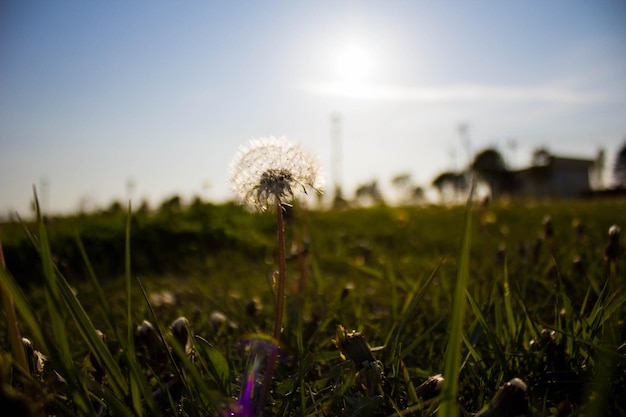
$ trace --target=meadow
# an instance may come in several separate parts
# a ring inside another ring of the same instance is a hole
[[[626,415],[626,278],[623,249],[609,228],[626,225],[626,202],[620,200],[493,203],[487,206],[368,207],[339,210],[306,210],[298,206],[285,210],[287,281],[283,326],[279,343],[271,337],[275,318],[277,251],[275,213],[251,213],[233,204],[210,204],[198,200],[185,207],[175,198],[155,210],[130,210],[118,205],[102,212],[0,224],[0,233],[7,269],[1,271],[4,319],[0,325],[0,407],[14,407],[14,415],[107,416],[311,416],[405,416],[454,415],[509,416]],[[266,393],[264,376],[273,352],[279,357]],[[27,337],[31,345],[17,344],[17,337]]]

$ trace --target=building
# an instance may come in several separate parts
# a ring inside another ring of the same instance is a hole
[[[590,181],[590,173],[594,165],[594,161],[592,160],[569,158],[550,155],[546,157],[544,164],[532,166],[524,169],[513,172],[515,180],[515,186],[512,194],[529,197],[542,198],[574,198],[579,197],[591,190]]]

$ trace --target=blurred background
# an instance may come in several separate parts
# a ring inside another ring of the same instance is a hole
[[[254,1],[49,2],[8,0],[0,3],[0,216],[31,213],[32,190],[35,185],[44,211],[51,214],[98,210],[122,200],[154,206],[171,197],[219,202],[233,199],[228,185],[229,164],[240,146],[259,136],[286,136],[318,155],[327,177],[327,192],[323,204],[360,200],[397,202],[455,200],[466,188],[468,167],[479,173],[490,198],[508,194],[566,197],[625,184],[618,163],[626,138],[626,2],[571,0],[508,2],[484,1],[318,1],[314,2]]]

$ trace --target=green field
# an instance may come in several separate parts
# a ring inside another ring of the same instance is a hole
[[[264,415],[376,416],[478,413],[485,415],[626,415],[626,292],[626,269],[622,248],[606,257],[610,226],[626,227],[626,202],[615,200],[493,204],[486,207],[377,207],[331,211],[290,211],[285,229],[287,244],[287,292],[284,327]],[[276,252],[276,229],[274,213],[253,214],[231,204],[215,205],[198,201],[191,205],[165,204],[154,212],[136,211],[130,216],[120,207],[99,213],[0,225],[0,234],[9,273],[2,273],[3,291],[14,298],[20,330],[48,359],[42,371],[18,372],[5,320],[1,323],[2,396],[16,402],[29,396],[32,415],[84,415],[229,415],[248,416],[262,411],[245,408],[260,397],[274,319]],[[168,326],[181,315],[188,318],[190,334],[186,353],[177,348]],[[522,401],[507,398],[511,378],[520,378],[528,386]],[[430,392],[419,386],[436,374],[444,374],[443,393]],[[145,326],[136,331],[145,319],[157,330],[150,337]],[[105,333],[106,341],[94,336],[96,328]],[[488,405],[501,386],[500,397]],[[6,297],[2,309],[8,319]],[[349,331],[338,334],[338,324]]]

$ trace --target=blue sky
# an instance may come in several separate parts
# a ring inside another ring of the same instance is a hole
[[[229,165],[239,146],[258,136],[286,136],[318,155],[332,189],[331,115],[340,114],[342,154],[339,176],[349,197],[357,184],[377,179],[384,188],[396,174],[410,173],[414,183],[427,186],[438,173],[467,164],[468,155],[457,129],[460,123],[468,123],[472,153],[496,145],[514,167],[527,164],[534,149],[544,145],[556,154],[594,158],[599,148],[605,148],[609,166],[626,135],[626,0],[480,1],[327,1],[303,2],[271,1],[155,1],[145,2],[119,1],[4,1],[0,6],[0,215],[14,210],[27,215],[33,185],[46,190],[44,209],[54,212],[100,207],[132,197],[134,204],[147,197],[153,205],[176,193],[188,199],[195,194],[218,201],[232,198],[228,187]],[[128,181],[135,185],[129,196]]]

